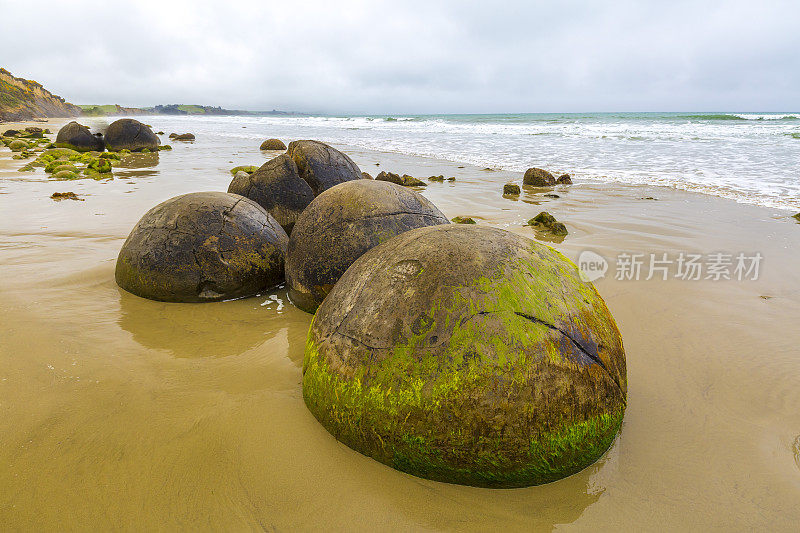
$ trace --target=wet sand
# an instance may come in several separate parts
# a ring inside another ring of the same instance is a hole
[[[263,163],[269,156],[241,140],[200,138],[192,144],[172,143],[174,151],[138,156],[129,170],[120,169],[113,181],[52,182],[40,171],[20,174],[7,149],[0,149],[0,481],[0,523],[9,530],[202,529],[538,530],[575,529],[794,530],[800,522],[800,335],[800,274],[797,270],[800,225],[785,212],[666,188],[587,183],[555,188],[556,200],[526,187],[517,201],[501,197],[502,185],[519,174],[479,169],[454,163],[377,152],[347,151],[365,172],[388,170],[419,176],[457,176],[457,182],[431,183],[424,192],[449,217],[464,215],[532,237],[535,232],[523,222],[546,209],[566,224],[571,234],[554,246],[573,259],[587,249],[613,260],[619,253],[759,252],[764,256],[759,281],[616,281],[612,270],[596,284],[620,326],[627,353],[629,397],[623,429],[608,453],[595,465],[563,481],[527,489],[491,490],[437,483],[402,474],[346,448],[329,435],[304,407],[300,384],[304,341],[311,317],[292,306],[283,288],[258,297],[225,303],[173,304],[146,301],[117,288],[113,276],[116,254],[129,231],[144,212],[160,201],[184,192],[227,189],[233,165]],[[76,191],[85,201],[51,201],[55,191]]]

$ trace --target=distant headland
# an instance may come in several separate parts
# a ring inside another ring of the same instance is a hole
[[[4,68],[0,68],[0,122],[20,121],[51,118],[83,116],[150,115],[156,114],[171,115],[232,115],[255,116],[304,116],[303,113],[276,110],[264,111],[229,110],[218,107],[199,105],[172,104],[138,108],[121,106],[116,104],[94,105],[75,105],[68,102],[63,98],[53,94],[36,81],[16,77]]]

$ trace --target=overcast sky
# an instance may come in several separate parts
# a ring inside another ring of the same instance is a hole
[[[800,110],[800,1],[610,1],[388,1],[170,1],[123,3],[98,1],[34,2],[0,0],[0,64],[16,75],[36,80],[73,103],[117,103],[128,106],[145,106],[163,103],[194,103],[252,110],[280,109],[337,113],[449,113],[583,111],[794,111]]]

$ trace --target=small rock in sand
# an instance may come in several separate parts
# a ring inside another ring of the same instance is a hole
[[[71,192],[56,192],[51,195],[50,198],[56,201],[69,200],[84,201],[84,199],[78,197],[77,193]]]

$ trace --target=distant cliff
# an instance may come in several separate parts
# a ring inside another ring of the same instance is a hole
[[[80,108],[67,102],[62,98],[51,93],[45,89],[37,82],[16,77],[3,68],[0,68],[0,121],[15,121],[28,120],[37,118],[81,116],[82,112]]]

